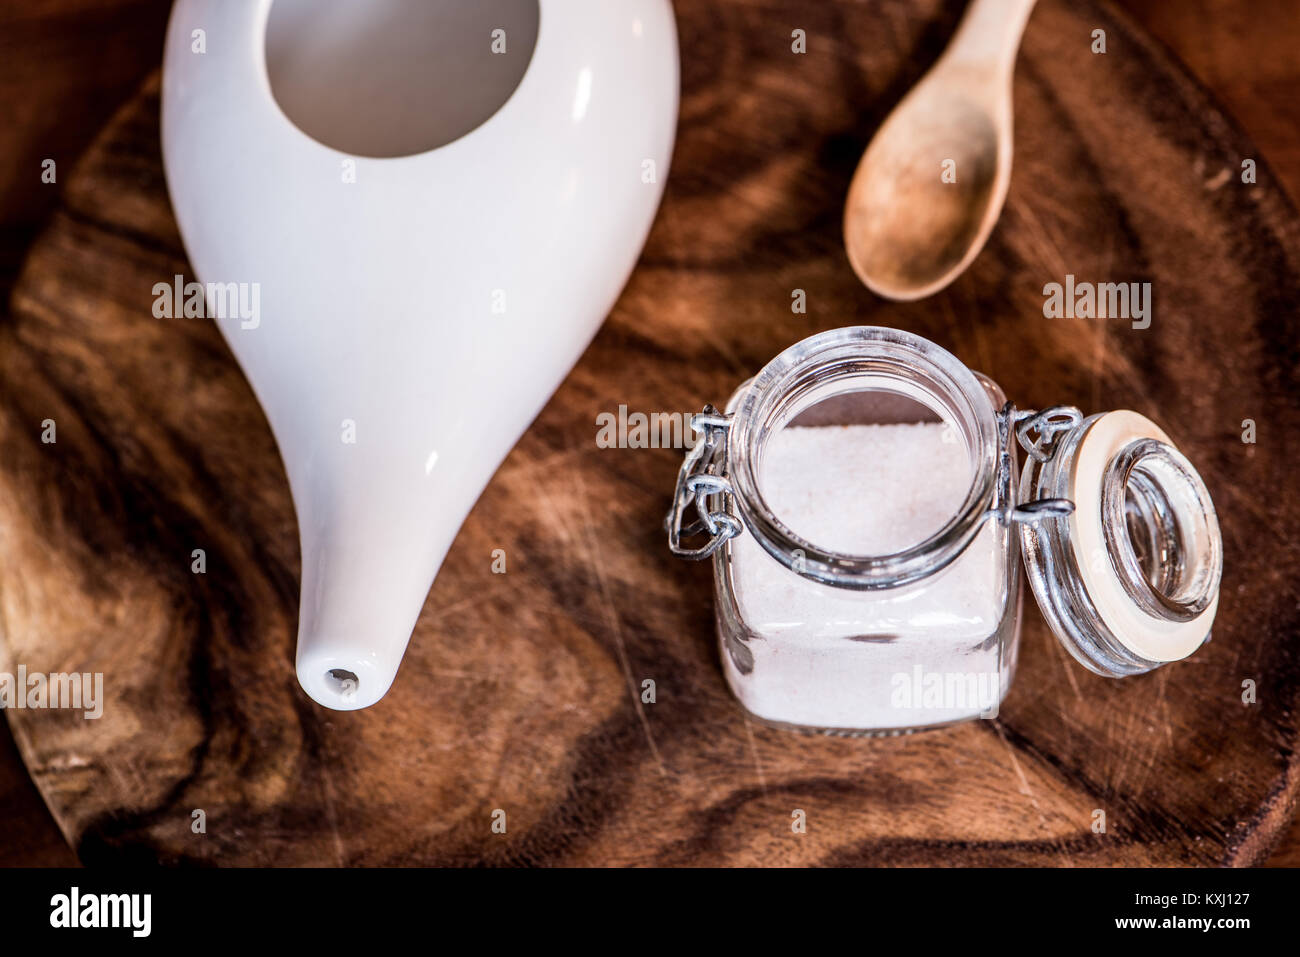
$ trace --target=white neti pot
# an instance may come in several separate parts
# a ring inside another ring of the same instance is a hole
[[[351,711],[378,702],[393,682],[424,600],[460,526],[496,468],[584,350],[628,278],[654,217],[672,149],[678,99],[677,42],[669,0],[537,0],[536,42],[516,88],[482,124],[433,149],[397,155],[384,143],[369,157],[327,146],[285,115],[268,71],[266,36],[274,0],[177,0],[168,29],[163,82],[163,151],[170,195],[195,279],[207,287],[207,305],[267,414],[285,464],[297,514],[303,559],[296,673],[306,693],[324,706]],[[363,35],[367,17],[401,18],[403,8],[393,0],[351,5],[337,36]],[[317,69],[334,80],[345,65],[299,63],[298,86]],[[428,10],[404,35],[412,43],[429,29]],[[302,31],[305,55],[314,55],[309,31]],[[461,97],[461,88],[450,84],[439,96]]]

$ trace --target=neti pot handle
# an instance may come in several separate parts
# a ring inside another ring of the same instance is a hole
[[[726,440],[734,415],[720,413],[713,405],[706,405],[702,412],[691,416],[690,427],[701,436],[687,453],[678,474],[672,506],[664,521],[672,554],[695,562],[709,558],[727,541],[742,532],[743,524],[723,508],[718,498],[734,494],[726,470]],[[1065,498],[1045,498],[1012,506],[1013,461],[1009,434],[1014,428],[1016,439],[1036,463],[1045,463],[1054,455],[1059,437],[1077,426],[1084,417],[1078,408],[1058,405],[1044,410],[1018,410],[1008,401],[997,416],[1000,448],[997,503],[985,515],[1003,524],[1038,522],[1049,518],[1066,517],[1076,509],[1074,503]],[[702,545],[694,548],[683,545],[682,539],[706,533],[711,537]],[[686,524],[687,510],[694,504],[698,518]]]

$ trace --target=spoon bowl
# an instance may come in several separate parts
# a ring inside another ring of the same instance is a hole
[[[998,219],[1009,187],[1012,151],[1011,80],[1016,50],[1034,0],[975,0],[945,54],[887,118],[870,143],[853,177],[845,207],[844,234],[848,258],[858,276],[874,293],[906,302],[927,296],[949,285],[978,255]]]

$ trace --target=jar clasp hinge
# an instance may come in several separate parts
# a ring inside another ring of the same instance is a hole
[[[692,416],[690,421],[691,427],[700,436],[686,456],[678,475],[672,508],[664,521],[672,554],[686,559],[701,560],[709,557],[728,540],[741,532],[741,523],[725,510],[711,508],[717,497],[732,494],[731,484],[725,473],[726,455],[726,437],[733,417],[721,413],[711,405],[706,405],[703,411]],[[696,548],[683,547],[682,538],[707,533],[710,537],[706,543]],[[699,518],[683,525],[687,511],[693,503]]]
[[[1048,518],[1069,516],[1075,509],[1074,502],[1064,498],[1047,498],[1028,501],[1012,506],[1010,491],[1012,460],[1007,431],[1014,429],[1017,442],[1034,461],[1040,465],[1049,461],[1055,454],[1060,437],[1078,426],[1083,417],[1079,409],[1072,406],[1055,406],[1042,410],[1018,410],[1008,401],[998,417],[1002,443],[999,483],[1004,492],[1001,498],[1003,504],[995,511],[1002,522],[1031,523]]]

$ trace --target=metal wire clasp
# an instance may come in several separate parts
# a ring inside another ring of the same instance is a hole
[[[1017,442],[1035,462],[1041,464],[1050,460],[1055,453],[1059,437],[1078,426],[1083,417],[1080,410],[1071,406],[1056,406],[1041,410],[1018,410],[1008,401],[998,416],[1001,448],[999,472],[1000,503],[994,510],[997,518],[1004,523],[1033,523],[1048,518],[1069,516],[1075,509],[1074,502],[1064,498],[1037,499],[1011,506],[1012,457],[1008,432],[1014,428]]]
[[[728,540],[741,532],[741,523],[723,509],[711,509],[711,499],[733,493],[725,473],[726,459],[726,437],[733,417],[721,413],[711,405],[706,405],[701,413],[693,415],[690,422],[692,429],[702,435],[687,454],[678,475],[672,507],[665,520],[670,549],[674,555],[693,560],[702,560],[709,557]],[[682,538],[705,533],[710,535],[709,541],[697,548],[684,547],[681,543]],[[693,502],[700,518],[683,526],[683,515]]]
[[[1011,415],[1015,425],[1017,441],[1039,463],[1047,462],[1054,454],[1056,441],[1060,435],[1077,427],[1083,419],[1081,411],[1074,406],[1055,406],[1039,411],[1032,410],[1018,411],[1011,407]],[[1031,437],[1030,433],[1035,431],[1037,435]]]

